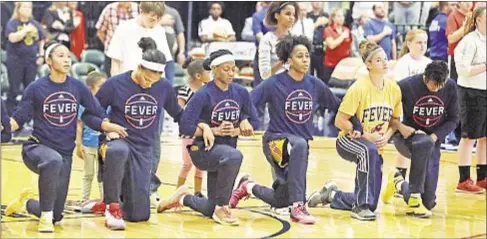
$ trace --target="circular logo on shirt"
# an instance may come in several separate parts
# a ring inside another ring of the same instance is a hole
[[[61,91],[53,93],[46,97],[42,106],[42,110],[43,116],[50,124],[59,127],[63,127],[69,125],[77,116],[78,104],[76,98],[72,94],[68,92]]]
[[[148,94],[140,93],[134,95],[128,99],[125,103],[125,108],[124,112],[126,121],[135,129],[145,129],[149,127],[153,124],[155,120],[157,115],[158,103],[155,98]]]
[[[413,119],[418,125],[422,127],[429,128],[434,126],[440,121],[443,116],[444,112],[444,102],[438,97],[433,95],[429,95],[421,98],[417,100],[413,108]]]
[[[223,121],[233,122],[234,126],[238,124],[239,123],[240,115],[240,108],[239,104],[235,101],[230,99],[226,99],[221,101],[217,104],[214,107],[211,114],[211,124],[215,126],[219,126]]]
[[[307,122],[312,117],[313,107],[313,99],[310,93],[304,90],[296,90],[289,94],[285,102],[285,113],[288,119],[293,122],[299,124],[303,124]]]

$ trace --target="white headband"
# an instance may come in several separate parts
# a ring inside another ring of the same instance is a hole
[[[59,43],[55,43],[51,45],[46,49],[44,57],[45,57],[45,61],[47,61],[48,58],[51,53],[52,50],[56,47],[62,44]]]
[[[211,66],[217,66],[225,62],[233,61],[233,62],[235,61],[233,56],[229,54],[225,54],[225,55],[220,56],[211,61],[210,67]]]
[[[164,72],[165,66],[165,64],[163,64],[147,61],[142,59],[140,63],[144,68],[157,72]]]
[[[381,51],[384,51],[382,47],[380,47],[370,53],[365,60],[365,62],[366,62],[372,58],[375,54]]]

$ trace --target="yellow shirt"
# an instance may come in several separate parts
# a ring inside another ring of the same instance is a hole
[[[391,117],[400,118],[402,113],[401,92],[400,88],[394,80],[390,79],[386,79],[384,82],[384,88],[381,90],[376,88],[372,83],[368,75],[361,77],[348,89],[339,108],[339,111],[348,115],[353,116],[355,115],[361,122],[364,131],[369,133],[380,132],[384,135],[388,128]],[[344,131],[340,132],[340,136],[345,135]]]

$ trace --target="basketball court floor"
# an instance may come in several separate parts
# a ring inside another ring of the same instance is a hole
[[[127,223],[126,231],[110,231],[104,227],[104,217],[91,214],[82,214],[75,211],[73,206],[81,199],[82,171],[83,161],[74,157],[67,205],[64,219],[60,225],[55,225],[55,234],[42,234],[37,232],[37,222],[34,217],[27,215],[16,215],[7,218],[3,212],[7,203],[18,195],[24,188],[29,187],[37,191],[37,175],[30,172],[22,162],[20,145],[2,145],[1,154],[1,238],[167,238],[231,237],[244,238],[259,238],[268,237],[291,238],[380,238],[486,238],[486,194],[472,195],[456,193],[455,188],[458,178],[457,156],[452,152],[443,152],[437,196],[437,204],[430,219],[416,219],[405,216],[406,204],[400,199],[396,199],[392,204],[386,205],[380,202],[377,211],[377,220],[372,222],[363,222],[352,219],[348,211],[338,211],[327,208],[310,208],[310,213],[317,217],[317,223],[311,226],[293,223],[287,218],[276,217],[263,202],[253,198],[241,202],[235,212],[242,222],[239,227],[222,226],[184,207],[181,213],[170,212],[162,214],[156,214],[154,209],[149,221],[141,223]],[[341,189],[353,190],[355,165],[340,158],[336,152],[334,139],[317,138],[311,144],[307,180],[307,195],[320,188],[328,180],[333,179]],[[163,136],[162,157],[157,174],[163,183],[158,192],[164,197],[174,191],[181,162],[181,145],[176,136]],[[244,153],[244,160],[240,172],[249,173],[257,182],[271,186],[271,175],[270,168],[262,153],[260,135],[239,141],[239,149]],[[388,145],[384,155],[383,180],[383,188],[386,184],[387,174],[393,170],[396,152],[392,145]],[[99,197],[97,185],[93,181],[92,198]],[[186,183],[192,188],[192,171]],[[475,170],[472,166],[471,172],[475,176]]]

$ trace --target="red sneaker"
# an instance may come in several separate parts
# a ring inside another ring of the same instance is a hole
[[[249,176],[247,175],[243,175],[245,176],[242,176],[237,187],[232,193],[229,203],[230,208],[235,208],[240,200],[242,199],[247,200],[250,196],[250,194],[248,193],[246,188],[248,183],[251,182]]]
[[[483,193],[485,189],[474,184],[474,182],[469,178],[463,182],[457,184],[456,191],[459,192],[476,194]]]
[[[483,178],[485,179],[476,182],[476,186],[480,187],[484,189],[487,189],[487,178]]]
[[[296,205],[293,205],[291,208],[291,214],[290,216],[293,222],[296,222],[304,224],[313,224],[316,222],[316,218],[310,215],[305,205],[301,202]]]
[[[106,205],[103,201],[102,199],[98,199],[94,200],[89,200],[85,202],[81,205],[81,212],[84,213],[85,213],[104,214],[106,209]]]
[[[125,230],[126,226],[124,221],[123,218],[123,213],[119,203],[110,203],[108,208],[105,212],[105,225],[108,229],[115,230]]]

